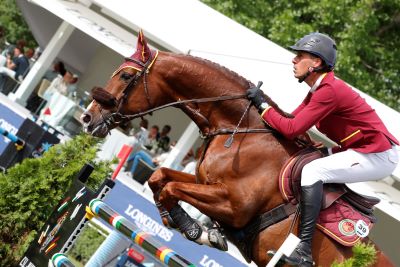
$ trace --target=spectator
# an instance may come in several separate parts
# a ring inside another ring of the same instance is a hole
[[[155,153],[158,154],[168,151],[169,147],[170,139],[168,135],[171,130],[171,126],[169,125],[164,125],[160,134],[160,136],[158,140],[157,147]]]
[[[144,119],[142,119],[139,126],[141,126],[140,127],[139,131],[135,134],[135,136],[139,145],[143,145],[147,143],[149,134],[148,127],[148,120]]]
[[[34,51],[32,48],[27,48],[25,52],[25,55],[28,60],[29,64],[29,67],[31,67],[34,63],[35,62],[34,55],[35,52]]]
[[[132,165],[129,171],[132,175],[133,176],[140,160],[142,160],[147,163],[147,164],[153,168],[157,168],[156,167],[161,165],[165,161],[168,156],[170,151],[173,147],[176,144],[171,144],[169,151],[163,153],[154,157],[153,157],[147,152],[143,150],[131,154],[127,161],[127,162],[132,161],[133,161]]]
[[[14,56],[12,59],[10,55],[7,57],[6,66],[0,67],[0,74],[9,76],[10,77],[17,80],[21,81],[23,78],[23,76],[26,72],[29,67],[29,62],[28,60],[19,47],[15,47],[14,50]]]
[[[77,99],[76,98],[77,84],[79,77],[77,74],[73,74],[72,79],[71,81],[67,87],[67,91],[68,97]]]
[[[149,133],[146,140],[145,139],[145,143],[143,144],[145,148],[151,151],[155,151],[156,147],[157,147],[159,138],[160,136],[159,132],[159,128],[157,125],[153,125],[150,129]]]
[[[68,91],[67,90],[68,85],[72,82],[73,78],[73,74],[69,71],[66,71],[63,77],[60,75],[53,80],[48,88],[45,92],[43,98],[48,101],[49,101],[54,92],[57,92],[61,94],[66,96]]]
[[[49,80],[49,81],[53,81],[55,78],[59,76],[59,75],[64,76],[66,72],[66,69],[64,64],[62,61],[58,61],[54,63],[53,66],[52,70],[47,70],[43,77],[43,78]]]

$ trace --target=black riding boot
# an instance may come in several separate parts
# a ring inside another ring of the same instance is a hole
[[[309,186],[302,186],[301,200],[300,205],[301,209],[300,224],[300,230],[299,237],[301,240],[300,244],[298,245],[290,257],[283,256],[281,260],[285,261],[287,264],[292,265],[306,267],[313,266],[314,264],[312,257],[311,245],[316,223],[321,207],[323,191],[323,185],[322,181],[319,181]]]

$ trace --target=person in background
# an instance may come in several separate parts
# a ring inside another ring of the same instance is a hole
[[[148,127],[148,120],[146,119],[142,119],[140,122],[140,127],[139,131],[135,134],[134,135],[136,138],[137,139],[137,143],[142,146],[143,145],[147,143],[148,138],[149,134]]]
[[[25,55],[28,60],[29,64],[29,68],[30,67],[34,64],[35,60],[34,55],[35,52],[34,49],[30,48],[27,48],[25,52]]]
[[[66,69],[64,64],[62,61],[58,61],[54,63],[51,70],[47,70],[43,77],[43,79],[47,79],[48,81],[52,81],[59,76],[59,75],[64,76],[66,72]]]
[[[73,73],[71,82],[67,85],[67,93],[68,97],[73,99],[76,100],[77,96],[77,85],[79,78],[80,77],[76,74],[74,74]]]
[[[159,154],[165,152],[169,150],[169,147],[170,139],[168,135],[169,134],[171,130],[171,126],[169,125],[164,125],[160,134],[160,136],[157,142],[157,146],[155,150],[153,152],[157,154]]]
[[[171,143],[169,150],[161,154],[154,157],[153,157],[147,152],[143,150],[141,150],[130,155],[128,161],[133,161],[132,165],[129,171],[133,177],[134,179],[134,175],[137,167],[139,163],[139,159],[147,163],[150,167],[155,168],[158,166],[162,165],[162,164],[167,158],[170,152],[175,145],[175,143]]]
[[[157,125],[153,125],[150,129],[150,130],[144,144],[143,145],[147,150],[152,151],[156,149],[158,144],[158,141],[160,137],[159,128]]]
[[[45,92],[43,96],[45,100],[49,101],[54,92],[57,92],[61,94],[66,96],[68,92],[67,87],[68,89],[68,85],[72,82],[73,78],[73,76],[72,72],[68,71],[66,71],[63,77],[60,75],[53,80],[48,88]]]
[[[0,67],[0,74],[8,76],[16,80],[22,81],[24,75],[29,67],[29,62],[20,47],[15,47],[14,50],[14,56],[15,57],[11,58],[11,55],[8,55],[6,63],[6,67]]]

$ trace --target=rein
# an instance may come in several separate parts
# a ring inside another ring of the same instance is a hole
[[[194,103],[200,103],[215,102],[239,99],[247,99],[247,94],[232,95],[184,100],[180,100],[149,109],[149,110],[137,113],[133,115],[125,115],[120,112],[122,105],[127,98],[130,92],[137,84],[140,78],[143,76],[143,80],[145,93],[149,106],[151,106],[150,96],[149,94],[146,77],[149,71],[149,67],[152,62],[151,57],[144,63],[131,58],[125,58],[125,60],[141,65],[142,69],[134,75],[124,89],[121,96],[118,100],[111,95],[109,96],[113,98],[116,107],[117,105],[117,111],[105,116],[103,115],[101,106],[103,101],[97,96],[93,95],[93,99],[97,101],[100,105],[100,113],[103,121],[94,128],[100,127],[103,123],[107,129],[114,124],[118,125],[125,121],[132,120],[136,118],[141,117],[161,109]],[[225,134],[229,134],[231,135],[226,142],[224,146],[228,149],[231,145],[235,134],[240,133],[271,133],[272,129],[238,129],[245,115],[248,111],[251,105],[250,101],[234,130],[228,129],[221,129],[205,134],[201,133],[201,138],[205,139],[211,138],[217,135]],[[98,88],[106,95],[109,94],[106,90]],[[260,81],[257,86],[259,89],[262,84]]]

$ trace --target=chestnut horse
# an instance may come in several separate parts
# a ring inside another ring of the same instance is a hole
[[[163,209],[170,211],[181,200],[189,203],[220,224],[234,230],[246,226],[252,219],[284,203],[278,184],[278,176],[283,165],[299,148],[293,141],[285,139],[267,130],[256,108],[250,106],[245,93],[252,83],[228,69],[207,60],[190,56],[150,50],[140,31],[137,51],[116,70],[104,89],[95,88],[93,95],[94,99],[81,118],[86,132],[99,137],[105,137],[110,130],[124,121],[139,117],[166,106],[174,106],[179,108],[196,123],[207,142],[207,146],[197,167],[196,176],[166,168],[159,168],[152,176],[149,181],[156,203],[161,203]],[[266,252],[272,249],[278,249],[288,234],[294,214],[260,231],[249,245],[252,249],[250,257],[258,266],[265,266],[269,259]],[[317,266],[329,266],[335,261],[342,261],[352,255],[351,248],[342,246],[326,236],[320,230],[315,231],[313,245],[313,256]],[[377,258],[376,266],[393,266],[379,250]],[[238,124],[237,131],[230,148],[224,146]],[[298,229],[297,223],[292,232],[297,233]],[[168,224],[164,216],[163,223]]]

